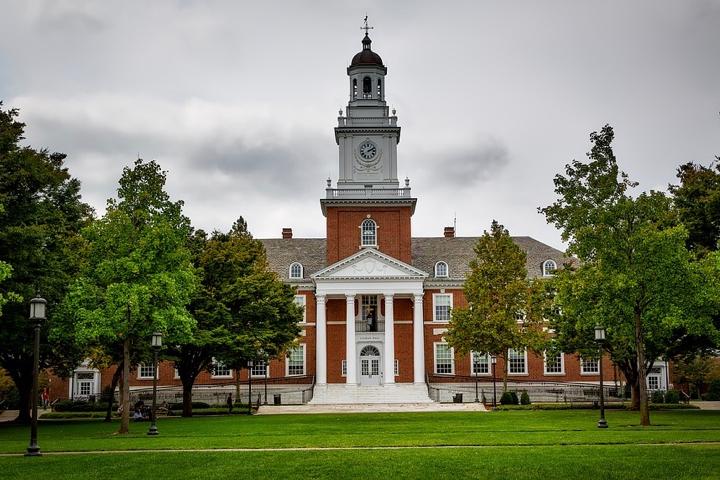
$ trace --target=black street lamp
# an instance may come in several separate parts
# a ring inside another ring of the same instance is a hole
[[[475,377],[475,397],[474,402],[477,403],[479,402],[478,391],[478,376],[479,372],[477,370],[476,365],[477,354],[473,353],[472,358],[471,367],[472,365],[472,372]]]
[[[599,365],[600,387],[600,418],[597,424],[598,428],[609,428],[605,418],[604,397],[603,372],[603,363],[602,365],[603,349],[602,347],[605,340],[606,333],[604,327],[600,325],[596,325],[595,330],[595,340],[599,348],[599,360],[598,358]]]
[[[492,354],[491,359],[492,372],[493,386],[493,408],[497,407],[496,406],[496,373],[495,375],[496,370],[497,356]]]
[[[153,382],[153,394],[151,414],[151,425],[146,435],[158,435],[158,431],[156,423],[156,407],[157,391],[158,369],[158,353],[162,345],[162,333],[156,331],[152,336],[151,344],[154,356],[154,361],[153,365],[154,369]]]
[[[254,364],[254,360],[248,360],[247,364],[248,366],[248,415],[252,415],[252,371]]]
[[[40,328],[42,322],[46,320],[46,309],[47,301],[43,298],[37,296],[30,301],[30,314],[29,319],[32,323],[34,328],[34,347],[33,370],[32,392],[31,403],[32,407],[31,432],[30,443],[26,451],[25,456],[41,456],[41,450],[37,443],[37,410],[38,388],[39,364]]]

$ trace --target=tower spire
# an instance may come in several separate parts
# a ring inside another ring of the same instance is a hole
[[[365,30],[365,35],[368,36],[368,33],[370,29],[374,29],[374,27],[368,26],[368,16],[366,13],[366,16],[364,18],[364,26],[360,28],[363,30]]]

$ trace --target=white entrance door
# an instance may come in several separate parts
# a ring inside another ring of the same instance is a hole
[[[377,385],[381,384],[381,358],[379,349],[371,344],[363,348],[360,353],[360,385]]]

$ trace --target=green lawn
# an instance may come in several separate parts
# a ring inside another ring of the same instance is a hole
[[[653,427],[639,427],[637,412],[608,411],[609,430],[596,429],[597,411],[517,411],[486,413],[418,413],[208,417],[187,419],[170,418],[159,421],[160,437],[146,437],[147,423],[132,424],[130,436],[113,435],[118,423],[107,424],[96,420],[40,422],[39,443],[44,452],[102,450],[129,450],[222,448],[355,447],[430,447],[418,449],[226,452],[148,452],[46,456],[40,458],[0,457],[2,478],[120,478],[277,478],[378,478],[391,476],[406,478],[720,478],[720,412],[694,411],[652,412]],[[28,442],[28,428],[0,424],[0,453],[23,452]],[[439,448],[445,446],[467,446],[463,448]]]

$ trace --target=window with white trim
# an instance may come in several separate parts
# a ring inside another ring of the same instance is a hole
[[[180,379],[180,376],[178,368],[174,368],[174,379]]]
[[[399,375],[399,361],[398,359],[394,359],[394,375],[397,376]]]
[[[454,349],[446,343],[434,343],[434,356],[435,374],[454,374]]]
[[[471,354],[471,371],[472,375],[486,375],[490,373],[490,355],[472,351]]]
[[[446,322],[450,321],[453,301],[451,294],[433,294],[433,321],[440,322]]]
[[[94,381],[85,380],[78,382],[79,389],[78,394],[82,396],[87,396],[92,394],[92,388],[94,385]]]
[[[140,364],[138,367],[138,379],[153,379],[154,377],[154,370],[153,365]]]
[[[581,374],[599,374],[599,363],[598,359],[588,358],[580,358],[581,370]]]
[[[303,318],[302,323],[306,323],[307,319],[306,318],[306,296],[304,295],[295,295],[294,298],[294,303],[303,309]]]
[[[305,344],[300,344],[288,352],[286,362],[286,376],[298,376],[305,375]]]
[[[289,270],[289,278],[292,279],[302,279],[303,277],[303,265],[297,262],[295,262],[290,265]]]
[[[377,246],[377,225],[374,220],[370,219],[365,219],[361,225],[361,246]]]
[[[527,350],[517,351],[513,349],[508,349],[508,374],[527,374]]]
[[[253,362],[253,366],[251,369],[251,375],[254,377],[262,377],[269,376],[269,365],[263,360],[257,360]]]
[[[221,362],[213,358],[212,363],[211,378],[232,378],[232,370],[228,366]]]
[[[545,261],[544,260],[542,267],[542,273],[544,277],[552,276],[554,275],[557,268],[557,263],[553,260],[549,259]]]
[[[347,362],[346,360],[342,360],[341,363],[341,375],[342,377],[346,377],[347,375]]]
[[[449,273],[448,270],[448,266],[446,262],[442,261],[436,263],[435,268],[435,277],[448,277]]]
[[[544,357],[544,373],[547,375],[555,375],[564,373],[564,356],[562,352],[551,353],[545,352]]]

